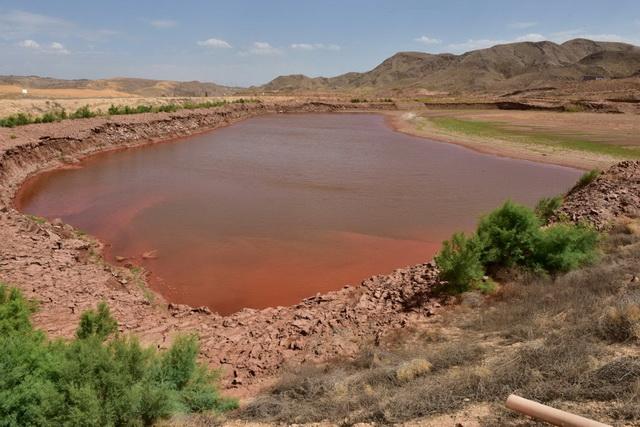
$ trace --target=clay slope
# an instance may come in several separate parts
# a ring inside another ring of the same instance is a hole
[[[413,87],[434,90],[463,91],[495,91],[527,88],[597,78],[612,79],[630,77],[640,72],[640,48],[629,44],[576,39],[559,44],[548,41],[538,42],[525,42],[499,45],[458,55],[448,54],[432,54],[417,52],[400,52],[387,59],[370,71],[362,73],[349,73],[331,78],[310,78],[302,75],[280,76],[260,88],[267,91],[387,89]]]
[[[212,83],[194,81],[186,82],[120,77],[116,78],[93,80],[84,79],[68,80],[34,76],[0,76],[0,85],[13,86],[29,89],[36,89],[83,90],[102,91],[114,93],[151,97],[160,96],[216,96],[230,93],[234,89]]]

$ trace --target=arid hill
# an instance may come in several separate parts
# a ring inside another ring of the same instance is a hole
[[[0,96],[12,97],[21,94],[21,89],[28,89],[30,96],[51,96],[68,97],[88,95],[93,96],[119,97],[132,96],[157,97],[161,96],[182,97],[220,96],[231,93],[234,89],[212,83],[193,81],[185,82],[122,77],[116,78],[93,80],[86,79],[68,80],[34,76],[0,76]]]
[[[419,52],[400,52],[387,59],[370,71],[359,73],[353,72],[330,78],[320,77],[312,78],[301,75],[280,76],[260,88],[266,91],[285,91],[355,90],[409,88],[456,92],[478,92],[516,90],[590,80],[617,79],[640,75],[640,47],[624,43],[600,42],[583,39],[574,39],[561,44],[548,41],[538,42],[525,42],[497,45],[490,48],[472,51],[460,55],[446,54],[431,54]]]

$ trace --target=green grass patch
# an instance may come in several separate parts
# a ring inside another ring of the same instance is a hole
[[[584,173],[577,182],[572,188],[569,193],[573,192],[585,187],[591,183],[596,180],[601,173],[601,171],[597,169],[594,169]]]
[[[503,140],[536,145],[543,145],[549,147],[588,152],[596,154],[602,154],[621,158],[640,159],[640,149],[601,143],[589,140],[576,136],[559,135],[541,132],[508,129],[499,123],[460,119],[449,117],[433,117],[428,119],[439,128],[445,131],[478,137]]]
[[[534,212],[543,223],[547,223],[562,205],[564,198],[561,196],[554,197],[548,197],[540,199],[534,208]]]

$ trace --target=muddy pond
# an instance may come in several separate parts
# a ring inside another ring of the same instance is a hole
[[[207,307],[224,315],[241,309],[293,304],[308,296],[358,283],[369,276],[431,259],[441,242],[457,230],[472,230],[479,216],[509,198],[532,206],[539,198],[563,193],[581,175],[578,170],[481,154],[462,147],[406,135],[391,129],[381,114],[301,114],[260,116],[204,134],[165,143],[96,155],[80,163],[79,168],[57,170],[36,176],[24,185],[15,203],[26,213],[62,220],[101,239],[106,245],[105,257],[113,263],[120,256],[148,270],[151,286],[171,302]]]

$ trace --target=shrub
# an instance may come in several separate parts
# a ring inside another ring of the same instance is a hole
[[[563,196],[555,196],[557,197],[544,198],[540,199],[533,210],[540,220],[544,223],[548,222],[555,212],[562,206],[563,200]]]
[[[31,331],[30,315],[35,311],[34,305],[27,302],[18,290],[14,288],[9,289],[4,285],[0,283],[0,336],[4,336],[16,332],[23,333]]]
[[[178,110],[179,109],[178,105],[174,104],[165,104],[167,105],[162,105],[158,107],[157,106],[157,111],[160,112],[174,112]]]
[[[66,111],[63,109],[59,110],[55,110],[45,113],[41,116],[34,119],[34,123],[48,123],[60,121],[66,119],[67,117]]]
[[[106,304],[100,304],[97,309],[83,313],[76,339],[69,341],[47,341],[43,333],[32,328],[29,318],[34,307],[23,298],[19,291],[0,285],[0,367],[0,417],[3,425],[148,425],[179,412],[231,409],[238,404],[234,401],[221,398],[216,387],[216,374],[197,362],[198,346],[196,337],[181,337],[165,352],[161,353],[152,348],[143,348],[135,338],[116,335],[117,324],[110,314]]]
[[[91,111],[89,106],[87,105],[86,105],[79,108],[73,113],[71,114],[70,118],[76,119],[79,118],[90,118],[94,117],[98,114],[92,111]]]
[[[599,323],[599,333],[602,338],[615,342],[622,342],[634,340],[640,340],[640,305],[636,302],[623,302],[606,309]]]
[[[107,111],[108,114],[111,115],[116,115],[120,114],[120,110],[119,107],[118,107],[113,104],[111,104]]]
[[[482,263],[486,266],[503,267],[510,267],[518,265],[526,265],[535,249],[535,237],[539,231],[540,221],[530,208],[508,201],[498,209],[481,219],[477,232],[484,248],[481,259]]]
[[[22,113],[17,113],[19,114],[12,115],[2,119],[0,119],[0,127],[7,127],[12,128],[12,127],[25,125],[33,123],[32,117],[26,114]]]
[[[588,185],[596,179],[601,173],[601,171],[597,169],[594,169],[584,173],[579,179],[575,185],[570,189],[569,193],[576,191]]]
[[[586,109],[584,105],[575,103],[571,103],[564,106],[564,111],[569,112],[582,112],[586,111]]]
[[[481,262],[482,246],[479,240],[475,236],[467,237],[462,233],[457,233],[452,236],[450,241],[443,242],[443,247],[434,259],[440,270],[440,277],[448,282],[445,291],[453,293],[465,292],[481,282],[485,271]]]
[[[432,368],[432,364],[424,358],[415,358],[400,365],[396,371],[396,377],[399,381],[404,382],[408,382],[413,380],[425,374],[430,372]]]
[[[581,225],[561,224],[557,224],[540,231],[536,239],[535,248],[532,258],[536,269],[540,269],[544,271],[552,273],[559,272],[566,272],[591,262],[596,259],[597,253],[596,249],[598,241],[598,235],[596,231]]]
[[[80,339],[84,339],[95,336],[103,340],[117,331],[117,322],[111,316],[107,305],[103,302],[98,304],[97,311],[91,310],[85,311],[81,316],[80,323],[76,335]]]
[[[475,235],[468,238],[462,233],[454,234],[451,241],[445,241],[435,260],[440,270],[440,278],[448,282],[441,290],[451,293],[465,292],[471,289],[477,289],[485,293],[492,293],[496,286],[492,280],[482,281],[486,270],[493,273],[502,268],[520,267],[539,273],[551,273],[566,272],[591,262],[597,258],[598,233],[590,228],[582,225],[566,224],[558,224],[545,228],[541,228],[541,222],[537,215],[529,208],[507,201],[504,205],[482,218]],[[557,203],[550,199],[544,199],[539,205],[544,205],[543,211]]]

